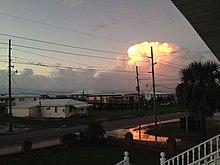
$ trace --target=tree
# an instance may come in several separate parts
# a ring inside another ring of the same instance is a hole
[[[217,70],[218,66],[217,63],[213,62],[204,62],[206,63],[198,62],[193,62],[187,66],[180,71],[181,77],[181,82],[176,88],[176,92],[178,100],[188,112],[194,116],[199,119],[201,128],[201,139],[204,140],[207,138],[206,119],[207,116],[213,116],[213,114],[216,110],[218,105],[218,99],[216,91],[219,91],[220,86],[218,86],[215,80],[215,78],[216,78],[214,74]]]
[[[90,144],[95,143],[99,143],[99,145],[102,141],[104,137],[105,133],[104,127],[101,124],[101,122],[97,121],[93,122],[91,122],[86,129],[85,133],[85,137],[88,143]]]

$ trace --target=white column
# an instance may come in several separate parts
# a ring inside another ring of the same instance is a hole
[[[125,155],[124,158],[124,165],[130,165],[129,158],[128,154],[129,155],[128,151],[125,151],[124,154]]]
[[[165,159],[166,154],[163,152],[161,152],[160,155],[161,156],[160,161],[160,165],[165,165],[166,157]]]

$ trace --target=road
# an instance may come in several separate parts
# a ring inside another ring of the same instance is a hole
[[[39,141],[43,139],[47,139],[61,137],[63,134],[73,132],[80,132],[85,130],[86,126],[87,125],[78,125],[80,126],[67,127],[51,128],[36,130],[30,131],[26,131],[21,133],[17,133],[7,134],[0,135],[0,146],[5,146],[17,144],[21,143],[26,140],[37,141]],[[132,118],[125,119],[114,121],[109,121],[103,122],[104,130],[108,131],[121,128],[127,128],[143,124],[147,124],[154,123],[154,116],[142,116],[144,117]],[[158,120],[163,121],[172,119],[176,119],[180,117],[184,116],[184,113],[171,113],[173,114],[158,115],[157,118]]]

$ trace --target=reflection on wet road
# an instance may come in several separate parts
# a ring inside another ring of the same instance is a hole
[[[153,125],[155,124],[153,123],[151,124],[140,125],[135,127],[130,128],[118,129],[106,132],[107,136],[111,136],[124,139],[125,134],[129,132],[133,134],[133,139],[136,140],[144,141],[159,142],[167,142],[165,141],[169,138],[168,137],[164,137],[151,135],[146,133],[149,129],[148,126]],[[166,123],[175,122],[179,121],[179,119],[175,119],[171,120],[168,120],[160,122],[158,124],[160,127],[160,124]],[[180,139],[176,139],[177,142],[179,142],[182,140]]]

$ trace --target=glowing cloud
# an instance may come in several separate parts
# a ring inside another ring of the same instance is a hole
[[[173,46],[173,45],[168,43],[152,42],[142,42],[144,43],[134,45],[129,48],[127,52],[130,59],[128,62],[128,64],[134,64],[134,63],[139,66],[140,62],[144,61],[149,57],[151,57],[151,47],[153,47],[154,59],[155,62],[158,62],[161,57],[162,59],[162,56],[165,56],[173,52],[174,51]]]

